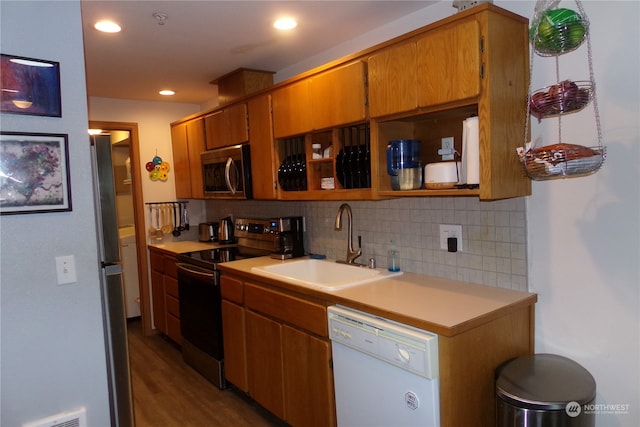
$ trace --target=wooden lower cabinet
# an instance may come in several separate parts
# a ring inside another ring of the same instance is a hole
[[[246,336],[245,333],[245,311],[242,306],[223,299],[222,304],[223,332],[223,343],[225,359],[225,378],[243,392],[248,392],[247,368]]]
[[[331,349],[326,324],[326,306],[297,296],[264,287],[254,282],[249,283],[223,273],[221,279],[223,329],[225,360],[225,373],[227,380],[246,393],[266,409],[292,426],[314,426],[323,427],[336,425]]]
[[[180,326],[180,317],[177,272],[177,268],[175,262],[175,256],[162,251],[150,248],[150,256],[153,314],[155,327],[157,331],[164,334],[177,343],[181,345],[182,341]]]
[[[284,388],[286,415],[287,422],[293,426],[315,426],[320,427],[336,425],[335,410],[328,410],[335,406],[334,398],[333,374],[329,366],[331,359],[331,347],[328,341],[313,336],[285,325],[282,328],[282,341],[284,376]]]
[[[283,372],[282,331],[282,324],[251,311],[246,311],[247,362],[249,387],[249,395],[265,408],[281,419],[285,419]]]

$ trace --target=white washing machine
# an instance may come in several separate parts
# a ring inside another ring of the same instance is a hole
[[[139,296],[139,282],[137,256],[135,233],[135,228],[132,226],[119,228],[119,236],[121,260],[122,265],[124,288],[125,304],[126,314],[127,318],[137,317],[141,315],[140,311]]]
[[[438,341],[437,335],[365,313],[337,306],[328,307],[329,327],[332,348],[337,420],[338,427],[440,427],[439,395]]]

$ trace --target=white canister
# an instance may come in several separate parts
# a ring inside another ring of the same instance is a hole
[[[458,184],[462,163],[459,161],[448,161],[444,162],[429,163],[425,166],[424,173],[424,185],[426,189],[448,189],[453,188]]]

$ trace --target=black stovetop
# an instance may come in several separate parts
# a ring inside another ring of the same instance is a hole
[[[217,264],[227,262],[269,255],[271,253],[264,250],[241,246],[226,246],[217,248],[178,254],[177,261],[213,270],[217,270]]]

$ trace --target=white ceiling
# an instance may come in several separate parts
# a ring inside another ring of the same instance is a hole
[[[88,92],[88,96],[141,100],[169,100],[156,93],[163,88],[171,88],[177,92],[169,101],[202,104],[217,96],[217,88],[210,81],[241,67],[273,71],[282,70],[309,57],[432,4],[435,1],[303,1],[223,1],[211,0],[191,1],[185,0],[147,1],[81,0]],[[289,15],[298,19],[299,25],[293,32],[281,33],[272,28],[273,19],[282,15]],[[116,34],[101,33],[92,28],[95,21],[107,18],[118,21],[123,30]],[[162,26],[152,15],[156,12],[164,13],[168,17]]]

